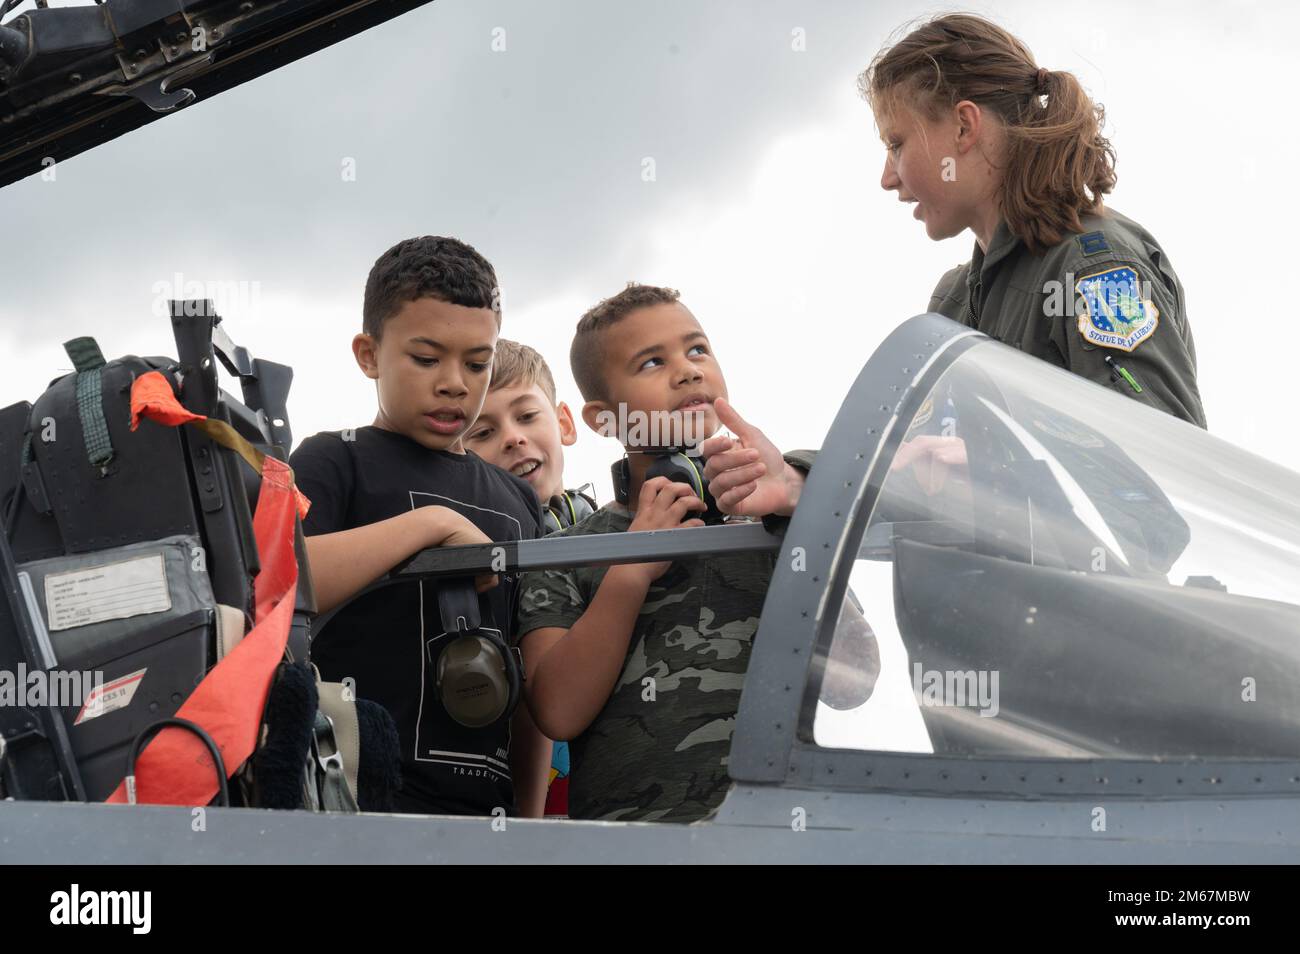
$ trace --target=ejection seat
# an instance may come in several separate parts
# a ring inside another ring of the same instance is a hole
[[[210,301],[172,301],[170,311],[178,358],[129,356],[106,362],[93,338],[76,339],[65,346],[76,370],[55,380],[34,403],[22,402],[0,410],[0,509],[6,525],[0,539],[0,671],[102,675],[102,688],[90,699],[25,700],[26,705],[0,705],[0,783],[6,796],[53,800],[104,800],[122,783],[128,748],[144,728],[176,713],[195,688],[254,624],[254,580],[261,567],[252,525],[261,479],[236,452],[196,428],[168,426],[143,418],[135,431],[130,427],[132,384],[151,370],[163,374],[186,410],[229,425],[258,452],[284,461],[292,441],[285,406],[293,371],[286,366],[255,358],[229,341]],[[299,522],[294,524],[299,573],[286,655],[306,661],[313,599]],[[218,387],[217,360],[241,380],[242,403]]]

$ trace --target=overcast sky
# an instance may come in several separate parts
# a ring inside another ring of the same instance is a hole
[[[735,405],[783,446],[819,446],[848,386],[876,345],[902,320],[924,310],[938,275],[971,255],[970,234],[937,244],[879,182],[884,153],[854,80],[883,42],[906,21],[948,8],[901,2],[564,2],[439,0],[412,13],[59,165],[53,182],[35,176],[0,191],[0,348],[4,356],[0,405],[33,398],[69,363],[59,343],[76,335],[96,335],[106,355],[175,353],[167,321],[151,313],[157,288],[179,272],[186,280],[247,283],[248,294],[224,302],[226,326],[237,342],[296,369],[290,412],[296,436],[371,422],[374,391],[350,358],[367,271],[378,254],[401,238],[426,233],[455,235],[491,259],[503,284],[505,335],[537,346],[550,361],[564,397],[580,405],[566,363],[572,327],[583,310],[632,280],[677,286],[714,341]],[[1072,70],[1106,107],[1120,184],[1109,203],[1156,234],[1182,277],[1200,361],[1200,381],[1211,432],[1298,470],[1289,280],[1296,272],[1290,224],[1300,219],[1289,167],[1300,139],[1295,123],[1277,115],[1278,94],[1293,87],[1292,45],[1300,15],[1284,3],[1096,3],[1086,5],[1006,2],[969,8],[992,16],[1023,39],[1047,69]],[[570,484],[594,480],[604,501],[616,445],[584,432],[567,460]],[[341,175],[346,160],[355,162],[355,182]]]

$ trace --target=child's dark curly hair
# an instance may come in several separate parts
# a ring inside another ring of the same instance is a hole
[[[394,316],[406,302],[427,297],[470,308],[489,308],[496,312],[498,329],[500,325],[499,291],[495,272],[491,264],[471,246],[453,238],[434,236],[422,236],[401,241],[385,252],[376,260],[367,279],[363,307],[363,331],[378,340],[384,322]]]

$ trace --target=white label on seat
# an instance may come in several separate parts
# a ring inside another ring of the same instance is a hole
[[[163,555],[159,553],[100,566],[47,575],[44,581],[49,630],[58,631],[112,619],[119,619],[166,611],[172,607],[166,577]]]

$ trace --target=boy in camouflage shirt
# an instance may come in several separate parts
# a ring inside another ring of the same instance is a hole
[[[569,811],[573,818],[689,822],[706,816],[720,804],[729,786],[726,762],[752,644],[775,559],[771,554],[743,553],[724,557],[528,573],[522,581],[519,626],[527,673],[527,699],[538,725],[550,738],[571,740]],[[590,428],[610,437],[609,419],[631,422],[652,414],[691,417],[687,431],[705,438],[721,427],[713,401],[726,398],[725,380],[701,326],[672,289],[633,285],[589,311],[581,320],[570,352],[574,376],[585,402],[581,415]],[[628,506],[609,503],[565,535],[701,526],[704,504],[685,484],[644,478],[652,459],[622,433],[628,456]],[[746,451],[726,438],[715,438],[708,447],[726,448],[728,461],[750,464],[756,476],[765,470],[757,451]],[[806,458],[790,454],[782,467],[792,475],[791,463],[807,467]],[[762,484],[785,484],[787,476],[772,474]],[[738,421],[723,400],[722,413]]]

